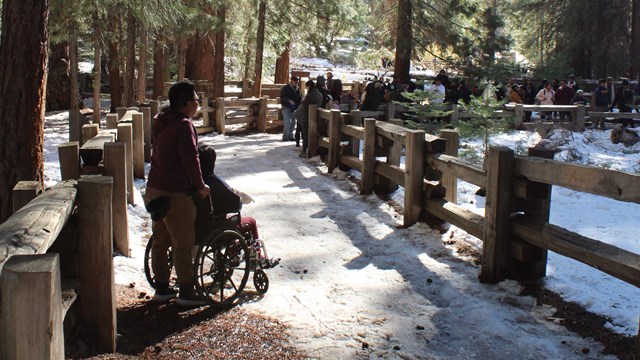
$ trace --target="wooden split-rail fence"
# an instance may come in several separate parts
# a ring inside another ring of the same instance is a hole
[[[436,137],[423,131],[407,129],[400,125],[371,119],[362,120],[359,111],[345,114],[309,106],[309,155],[314,156],[324,150],[329,173],[339,166],[354,169],[360,173],[360,192],[365,195],[375,191],[393,191],[397,185],[404,187],[404,226],[409,226],[422,219],[435,217],[454,225],[483,241],[482,262],[479,278],[482,282],[495,283],[507,278],[522,279],[535,279],[545,276],[548,250],[584,263],[635,286],[640,286],[640,255],[582,235],[549,223],[552,185],[618,200],[640,204],[640,175],[567,163],[553,160],[553,150],[529,148],[529,156],[516,156],[510,148],[490,146],[486,160],[486,168],[479,168],[457,157],[458,133],[452,130],[446,130]],[[486,189],[486,203],[484,217],[456,205],[457,178]],[[405,156],[404,167],[400,166],[403,151]],[[636,356],[640,356],[640,343],[636,349]]]

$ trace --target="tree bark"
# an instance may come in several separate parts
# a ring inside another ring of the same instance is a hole
[[[0,209],[0,223],[4,222],[12,213],[12,189],[18,181],[27,180],[43,182],[44,138],[44,116],[46,97],[48,51],[48,28],[49,0],[29,1],[8,1],[3,1],[0,56],[0,132],[3,138],[0,148]]]
[[[164,37],[162,34],[158,34],[155,42],[154,57],[153,92],[153,99],[157,100],[159,96],[163,96],[163,86],[164,78],[163,78],[164,60],[165,56],[164,55],[165,50],[164,45]]]
[[[394,72],[399,83],[406,84],[410,82],[410,64],[412,52],[412,9],[411,0],[398,0],[397,26],[396,45],[396,49],[394,65]]]
[[[77,36],[76,23],[73,21],[69,21],[69,50],[70,74],[70,91],[69,95],[70,99],[70,112],[76,113],[80,108],[84,108],[84,105],[80,96],[78,81],[78,67],[77,44]]]
[[[638,0],[632,0],[632,27],[631,40],[630,73],[631,79],[636,79],[640,73],[640,5],[638,4]]]
[[[69,43],[66,42],[51,45],[51,51],[49,59],[49,67],[47,87],[46,106],[47,111],[58,110],[66,110],[70,108],[70,102],[71,98],[68,96],[71,86],[69,75],[70,66],[69,59]]]
[[[136,100],[139,105],[145,102],[146,94],[146,67],[148,47],[148,33],[147,28],[145,24],[141,22],[140,27],[140,41],[139,56],[137,80],[136,93]]]
[[[124,106],[128,107],[132,106],[134,99],[134,93],[133,89],[135,81],[135,53],[136,31],[136,20],[132,13],[128,15],[127,33],[125,59],[124,95],[123,100]]]
[[[244,48],[244,60],[243,79],[248,79],[251,77],[251,73],[255,68],[252,63],[253,55],[252,51],[254,47],[253,45],[255,40],[254,36],[256,33],[252,31],[254,27],[254,16],[248,16],[247,23],[247,29]]]
[[[263,51],[264,47],[265,25],[266,4],[266,0],[260,0],[259,6],[258,17],[258,25],[256,43],[256,54],[255,75],[254,90],[253,92],[255,97],[260,97],[261,95],[262,72],[263,64]]]
[[[286,42],[285,47],[283,51],[276,60],[275,73],[275,83],[279,84],[283,84],[288,83],[289,79],[290,51],[291,40]]]
[[[225,39],[226,17],[226,4],[222,4],[218,9],[219,27],[215,35],[215,54],[214,63],[213,92],[213,98],[224,97],[224,83],[225,79],[224,58],[225,50],[224,52]]]
[[[97,10],[96,10],[94,14],[93,24],[94,28],[93,36],[94,46],[94,56],[93,79],[93,124],[100,124],[100,113],[101,109],[100,105],[100,95],[102,66],[101,61],[101,35]]]
[[[183,81],[185,77],[186,71],[186,59],[187,41],[183,36],[179,36],[178,45],[178,72],[177,77],[178,81]]]
[[[111,98],[111,103],[110,112],[115,112],[117,107],[122,107],[122,96],[123,98],[120,68],[120,55],[118,41],[109,42],[108,50],[109,54],[108,60],[109,76],[109,82]]]

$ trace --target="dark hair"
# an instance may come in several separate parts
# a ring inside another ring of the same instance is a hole
[[[335,100],[339,101],[343,91],[343,85],[341,80],[339,79],[335,79],[332,86],[331,93],[334,99]]]
[[[200,161],[200,165],[203,177],[214,174],[215,163],[217,156],[214,148],[210,145],[205,144],[201,144],[198,146],[198,150]]]
[[[305,86],[308,86],[310,90],[316,86],[313,80],[308,80],[305,84]]]
[[[185,106],[188,101],[194,100],[195,84],[185,81],[175,83],[169,90],[169,94],[170,108],[176,110],[180,109]]]

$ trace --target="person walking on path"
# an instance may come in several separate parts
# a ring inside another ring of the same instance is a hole
[[[178,82],[169,89],[170,108],[156,116],[152,130],[153,150],[149,175],[144,200],[147,206],[152,200],[163,198],[168,202],[168,209],[163,219],[153,219],[152,226],[154,239],[152,249],[152,267],[156,281],[154,301],[165,302],[176,297],[177,291],[169,286],[170,270],[167,254],[170,246],[172,250],[172,256],[176,271],[179,290],[178,304],[184,306],[199,306],[205,303],[196,295],[191,253],[195,240],[195,230],[196,208],[191,195],[195,193],[202,198],[209,196],[210,188],[203,182],[198,153],[198,137],[196,129],[190,120],[195,114],[198,108],[198,97],[193,83],[185,82]]]
[[[312,80],[308,80],[305,85],[306,87],[306,94],[300,105],[294,113],[296,119],[301,130],[303,145],[300,157],[307,158],[308,138],[308,130],[309,108],[310,105],[316,105],[320,108],[323,101],[323,96]]]
[[[282,141],[294,141],[293,131],[295,126],[295,119],[293,114],[302,101],[302,95],[298,86],[299,79],[296,75],[292,75],[289,83],[282,88],[280,93],[281,111],[283,116],[284,124]]]

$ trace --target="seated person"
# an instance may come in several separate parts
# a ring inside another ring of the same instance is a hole
[[[197,242],[201,241],[204,236],[210,231],[211,219],[209,215],[219,216],[239,212],[243,203],[249,203],[253,201],[248,195],[232,188],[222,179],[214,174],[216,155],[214,148],[209,145],[199,145],[198,149],[200,160],[200,164],[204,182],[211,188],[211,197],[197,202],[196,233]],[[248,227],[251,231],[254,239],[259,239],[256,221],[253,217],[246,216],[242,216],[240,222],[239,228]]]

